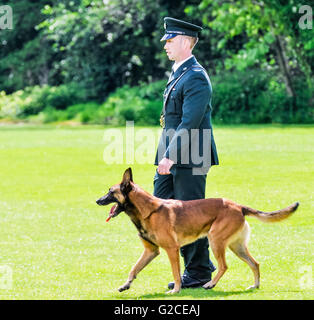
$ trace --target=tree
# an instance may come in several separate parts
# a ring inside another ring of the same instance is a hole
[[[241,0],[235,1],[215,0],[203,0],[201,4],[203,11],[203,19],[208,22],[210,27],[220,32],[222,38],[217,47],[223,49],[227,48],[230,41],[240,37],[245,40],[240,47],[235,52],[229,51],[229,59],[226,60],[226,68],[232,68],[243,69],[259,64],[263,70],[278,70],[285,83],[287,95],[294,98],[296,94],[294,86],[293,75],[301,71],[305,77],[309,88],[313,88],[313,59],[313,53],[311,52],[314,46],[313,37],[308,33],[302,32],[298,25],[299,16],[295,14],[296,10],[300,5],[299,0],[290,0],[289,2],[281,0],[267,0],[261,1]],[[209,6],[211,8],[210,15],[206,11]]]
[[[45,6],[43,12],[47,17],[38,27],[46,38],[53,42],[55,53],[60,55],[58,60],[53,65],[56,72],[61,71],[64,82],[75,81],[80,81],[88,90],[90,98],[101,100],[116,88],[126,84],[134,86],[142,82],[148,82],[161,79],[165,76],[165,70],[169,69],[167,57],[162,51],[163,44],[159,42],[163,32],[163,17],[179,12],[184,14],[185,4],[179,1],[149,0],[82,0],[80,1],[62,1],[55,5]],[[198,4],[200,0],[192,1]],[[178,18],[184,18],[181,14]]]
[[[38,84],[47,84],[50,80],[50,70],[53,58],[55,58],[48,42],[35,28],[37,24],[44,20],[45,16],[41,12],[41,8],[45,4],[51,3],[51,1],[28,1],[24,0],[18,1],[9,0],[5,2],[12,7],[13,13],[13,30],[1,30],[0,37],[0,90],[4,90],[8,92],[12,92],[23,88],[27,86]]]
[[[62,70],[62,76],[65,82],[78,81],[84,84],[88,91],[90,98],[102,100],[113,90],[125,84],[133,85],[148,79],[149,75],[156,74],[156,78],[160,77],[162,69],[155,58],[156,48],[154,42],[149,42],[155,32],[158,17],[156,13],[158,8],[155,1],[134,0],[128,1],[117,1],[86,0],[67,3],[62,2],[54,6],[45,6],[43,11],[48,18],[38,26],[45,36],[52,41],[55,52],[60,54],[62,58],[54,63],[55,70]]]

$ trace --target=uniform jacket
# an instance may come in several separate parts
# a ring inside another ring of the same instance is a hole
[[[218,158],[211,122],[211,104],[212,88],[209,77],[206,72],[193,56],[179,67],[173,75],[169,79],[164,94],[164,100],[170,90],[165,109],[165,127],[160,138],[155,161],[156,166],[163,157],[169,158],[174,161],[176,166],[185,167],[208,167],[219,164]],[[177,78],[184,72],[185,73],[172,89],[172,86]]]

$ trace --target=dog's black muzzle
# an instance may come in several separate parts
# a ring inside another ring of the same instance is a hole
[[[109,218],[105,221],[109,221],[109,219],[115,217],[123,211],[125,211],[125,210],[124,206],[117,201],[114,197],[109,194],[106,195],[97,200],[96,201],[97,204],[101,206],[104,206],[113,203],[118,203],[112,207],[109,214]]]
[[[113,198],[113,197],[106,195],[102,197],[97,200],[96,201],[97,204],[101,206],[107,205],[114,202],[117,202],[116,199]]]

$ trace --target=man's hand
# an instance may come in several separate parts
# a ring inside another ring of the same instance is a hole
[[[163,158],[159,163],[157,170],[158,173],[162,175],[165,175],[170,174],[170,169],[174,163],[173,161],[167,158]]]

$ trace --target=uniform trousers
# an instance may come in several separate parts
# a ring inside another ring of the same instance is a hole
[[[206,180],[207,174],[201,175],[192,175],[192,168],[172,166],[170,170],[171,174],[167,175],[160,175],[156,170],[156,174],[154,178],[154,196],[164,199],[190,200],[201,199],[205,199],[205,194]],[[182,257],[183,257],[185,269],[183,275],[185,275],[198,280],[206,280],[211,279],[211,273],[216,269],[210,260],[209,255],[209,245],[207,237],[199,239],[193,243],[181,247],[180,252]]]

